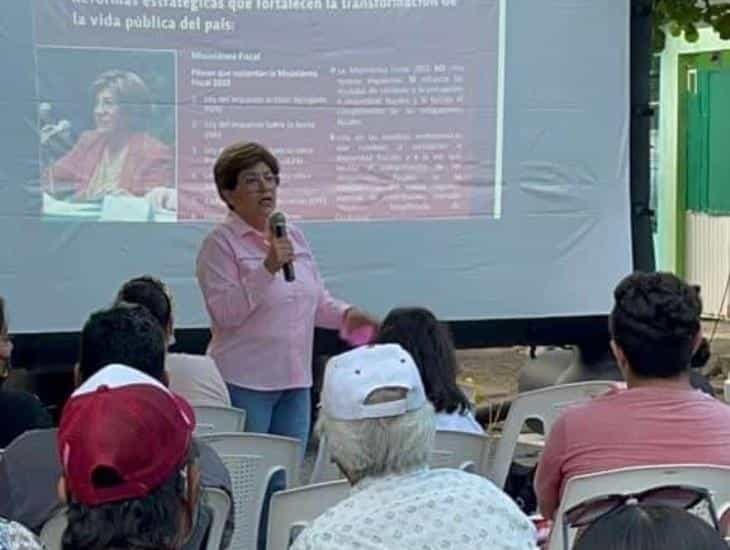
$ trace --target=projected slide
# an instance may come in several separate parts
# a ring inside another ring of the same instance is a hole
[[[497,171],[500,1],[496,0],[46,0],[34,2],[42,203],[43,220],[175,221],[218,220],[225,211],[212,180],[212,165],[221,148],[237,140],[258,141],[272,148],[282,162],[280,205],[292,218],[306,220],[391,220],[492,217],[500,212]]]

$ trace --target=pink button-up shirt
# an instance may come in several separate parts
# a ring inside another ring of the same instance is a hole
[[[294,246],[296,280],[288,284],[280,271],[273,275],[263,265],[268,248],[264,235],[246,223],[235,213],[229,212],[224,222],[218,225],[204,240],[197,259],[197,277],[211,320],[212,338],[208,349],[227,383],[254,390],[277,390],[310,387],[312,383],[311,370],[314,326],[339,330],[349,305],[333,298],[325,288],[310,248],[302,233],[296,226],[288,225],[288,235]]]

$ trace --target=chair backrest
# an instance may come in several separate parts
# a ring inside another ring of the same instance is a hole
[[[209,444],[217,453],[227,468],[231,477],[235,508],[235,521],[236,525],[231,548],[238,549],[254,549],[256,545],[262,508],[268,485],[272,477],[278,472],[285,472],[287,486],[298,485],[299,447],[299,439],[256,433],[224,433],[220,434],[201,435],[199,439]]]
[[[453,454],[455,465],[451,466],[483,476],[487,476],[488,461],[490,454],[491,438],[484,434],[472,433],[460,431],[438,430],[435,437],[434,448],[431,463],[432,468],[439,467],[434,464],[435,453],[445,451]]]
[[[246,413],[245,410],[231,407],[215,406],[193,406],[196,417],[196,434],[221,433],[230,433],[243,432],[245,428]]]
[[[631,494],[655,487],[674,485],[687,485],[705,488],[711,492],[714,505],[719,515],[730,506],[730,467],[706,465],[658,465],[654,466],[632,467],[579,476],[569,479],[566,484],[560,504],[555,516],[548,550],[563,550],[563,515],[565,511],[578,504],[592,498],[610,494]],[[575,533],[571,531],[569,548],[571,547]]]
[[[66,508],[64,507],[59,509],[44,523],[40,533],[40,538],[44,545],[46,550],[61,550],[62,546],[62,538],[67,526]]]
[[[318,484],[309,485],[275,493],[271,500],[267,540],[267,550],[285,550],[289,548],[292,536],[292,530],[306,527],[321,514],[345,498],[350,494],[350,485],[345,479]]]
[[[205,488],[203,492],[204,501],[212,511],[212,521],[208,533],[206,550],[220,550],[221,542],[226,522],[231,505],[230,497],[223,490],[212,488]],[[62,550],[62,538],[67,526],[66,507],[57,510],[44,524],[40,534],[41,540],[47,550]]]
[[[501,436],[496,443],[496,451],[493,459],[488,469],[488,477],[499,487],[503,489],[521,430],[525,422],[530,419],[536,419],[542,421],[544,432],[547,435],[563,409],[568,406],[586,401],[593,397],[600,395],[616,387],[616,383],[612,381],[595,381],[561,385],[541,389],[520,394],[513,400],[503,426]]]
[[[223,535],[227,518],[232,504],[230,498],[226,492],[220,489],[212,488],[205,488],[203,493],[204,497],[204,502],[209,506],[212,511],[212,521],[209,529],[206,550],[220,550]]]
[[[456,431],[438,430],[436,434],[434,446],[429,463],[430,468],[454,468],[481,475],[486,475],[490,448],[490,439],[487,435]],[[325,444],[321,440],[317,456],[309,484],[315,484],[344,479],[339,469],[331,460]]]

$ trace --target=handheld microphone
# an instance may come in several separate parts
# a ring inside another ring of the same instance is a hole
[[[276,239],[285,237],[287,233],[286,226],[286,216],[281,212],[276,210],[269,218],[270,230]],[[295,274],[293,262],[286,262],[282,268],[285,281],[292,282],[295,280]]]

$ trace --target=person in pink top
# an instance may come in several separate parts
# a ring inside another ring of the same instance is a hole
[[[275,238],[268,232],[268,219],[276,208],[279,179],[279,162],[266,148],[258,144],[240,142],[225,148],[214,165],[214,176],[219,195],[229,209],[227,216],[204,240],[197,258],[197,277],[211,321],[212,338],[208,349],[228,386],[233,406],[245,409],[247,413],[246,430],[295,437],[306,445],[310,426],[310,397],[313,336],[315,326],[339,330],[347,334],[375,331],[376,321],[360,310],[331,296],[325,287],[309,245],[300,229],[289,223],[285,237]],[[296,279],[292,282],[286,282],[281,271],[286,262],[294,262]]]
[[[631,466],[690,463],[730,466],[730,407],[690,386],[690,361],[701,340],[701,302],[696,288],[669,273],[636,273],[624,279],[614,291],[615,302],[610,318],[613,351],[626,382],[626,388],[609,392],[586,403],[567,409],[558,419],[550,432],[537,470],[535,485],[539,509],[544,517],[553,518],[568,479],[576,476]]]

